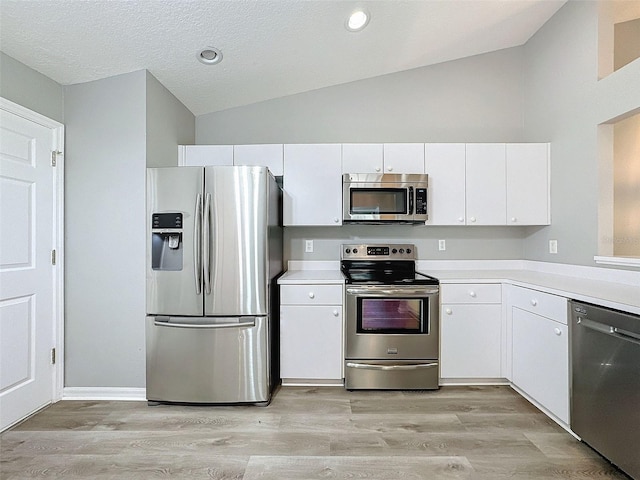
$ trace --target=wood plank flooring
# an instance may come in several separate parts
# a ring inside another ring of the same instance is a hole
[[[36,478],[89,479],[241,479],[245,480],[374,479],[629,479],[585,445],[577,441],[509,387],[445,387],[433,392],[387,391],[346,391],[341,388],[281,387],[268,407],[244,406],[205,407],[160,405],[150,408],[145,402],[85,401],[66,401],[58,402],[0,436],[0,478],[4,480]]]

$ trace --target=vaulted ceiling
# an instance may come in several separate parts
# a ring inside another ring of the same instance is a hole
[[[146,68],[196,115],[217,111],[325,87],[429,65],[524,44],[566,1],[559,0],[227,0],[0,0],[0,50],[63,85],[85,82]],[[345,27],[346,17],[357,8],[364,8],[371,16],[369,24],[361,32],[350,32]],[[196,59],[198,52],[204,47],[214,47],[222,51],[222,61],[215,65],[205,65]]]

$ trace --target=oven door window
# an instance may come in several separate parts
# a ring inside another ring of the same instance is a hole
[[[352,188],[350,191],[350,213],[354,215],[371,214],[407,214],[408,196],[408,188]]]
[[[428,300],[423,298],[374,298],[360,297],[356,300],[358,304],[357,333],[373,333],[425,334],[429,333],[427,314],[428,310],[427,305]]]

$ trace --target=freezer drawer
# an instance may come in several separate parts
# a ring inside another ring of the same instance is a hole
[[[146,392],[148,401],[212,404],[243,403],[266,403],[270,401],[271,390],[268,317],[173,317],[147,316],[146,321]]]

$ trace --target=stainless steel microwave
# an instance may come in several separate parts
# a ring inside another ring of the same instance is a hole
[[[388,174],[372,173],[370,174],[343,174],[343,223],[366,223],[370,224],[391,223],[423,223],[428,219],[427,200],[428,174]]]

